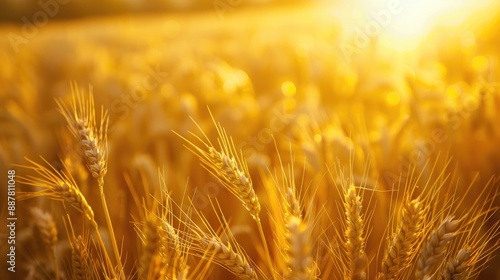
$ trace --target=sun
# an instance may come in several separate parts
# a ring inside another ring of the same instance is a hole
[[[495,0],[442,0],[438,1],[432,0],[360,0],[351,2],[353,11],[350,23],[356,29],[355,31],[368,38],[375,38],[384,40],[390,44],[400,47],[412,45],[428,36],[435,28],[445,26],[454,26],[458,27],[473,15],[486,8],[495,4]]]

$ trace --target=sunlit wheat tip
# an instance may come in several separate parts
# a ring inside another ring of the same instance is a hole
[[[75,82],[72,86],[72,102],[70,107],[65,104],[62,99],[56,100],[60,111],[68,123],[68,127],[71,132],[79,142],[81,148],[84,154],[88,168],[93,177],[97,179],[102,179],[107,172],[107,136],[108,116],[107,111],[101,110],[100,126],[96,126],[95,108],[92,90],[90,87],[88,94],[84,94],[79,91]]]

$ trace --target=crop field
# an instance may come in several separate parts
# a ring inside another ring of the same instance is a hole
[[[56,18],[55,3],[51,11],[40,7],[26,13],[25,21],[0,23],[0,171],[3,177],[0,199],[0,279],[446,279],[500,279],[500,188],[500,5],[493,1],[443,1],[444,5],[425,1],[342,1],[263,5],[264,1],[215,1],[207,8],[186,12],[126,14],[76,18]]]

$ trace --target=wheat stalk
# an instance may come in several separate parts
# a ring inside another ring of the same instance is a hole
[[[344,194],[344,206],[346,218],[345,241],[344,245],[346,252],[350,270],[349,273],[351,279],[366,279],[366,273],[365,271],[367,263],[363,261],[366,260],[364,249],[365,241],[363,234],[363,226],[364,228],[363,219],[361,214],[362,206],[362,199],[356,192],[355,186],[351,184]]]
[[[382,271],[378,278],[381,279],[396,279],[406,267],[410,266],[411,261],[416,252],[415,246],[416,247],[418,240],[422,233],[422,223],[424,219],[424,215],[425,211],[422,203],[418,198],[404,204],[401,217],[396,231],[384,255],[382,263]]]
[[[107,226],[116,263],[120,275],[124,278],[124,271],[115,235],[104,192],[104,177],[107,172],[107,131],[109,119],[107,111],[101,108],[100,126],[96,126],[95,107],[92,89],[90,86],[87,95],[80,92],[76,83],[71,83],[72,97],[72,101],[71,108],[66,105],[62,99],[55,100],[61,113],[67,121],[69,130],[77,139],[86,159],[88,169],[92,175],[98,182],[101,203]]]
[[[61,172],[57,170],[44,159],[42,158],[43,161],[50,166],[50,169],[29,159],[25,159],[33,165],[31,166],[21,166],[30,169],[36,172],[40,177],[31,176],[31,175],[19,177],[19,182],[28,185],[41,188],[41,190],[33,192],[21,192],[18,199],[22,200],[37,197],[48,197],[48,198],[69,203],[74,209],[83,214],[87,222],[94,228],[100,246],[104,255],[111,276],[114,277],[115,272],[107,254],[105,245],[99,232],[99,227],[96,221],[95,222],[94,212],[84,196],[78,188],[74,179],[68,172]]]
[[[255,192],[246,161],[237,153],[233,140],[227,134],[225,130],[220,124],[216,123],[212,115],[211,116],[218,134],[217,142],[219,143],[220,151],[216,149],[202,129],[196,124],[205,137],[205,141],[191,133],[201,142],[205,149],[204,150],[180,135],[178,135],[188,143],[188,148],[199,157],[204,168],[220,181],[227,190],[239,199],[255,221],[257,225],[264,249],[268,268],[273,272],[273,264],[262,225],[259,215],[261,210],[261,206],[258,197]]]
[[[189,149],[199,157],[204,167],[223,184],[224,187],[241,201],[243,205],[249,212],[256,221],[260,221],[259,215],[261,208],[258,197],[255,192],[251,178],[249,175],[247,164],[238,154],[232,140],[225,131],[219,124],[215,124],[219,135],[218,141],[219,141],[220,150],[219,152],[207,138],[206,142],[202,141],[206,149],[205,150],[197,146],[180,135],[190,145]]]
[[[456,237],[458,228],[459,228],[463,219],[457,220],[452,216],[448,216],[444,218],[444,219],[435,231],[431,233],[431,234],[424,245],[420,254],[420,257],[417,262],[417,267],[415,275],[417,279],[423,279],[425,275],[430,275],[436,265],[438,260],[445,252],[446,248],[451,241]]]

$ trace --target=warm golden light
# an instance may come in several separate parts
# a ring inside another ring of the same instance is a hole
[[[405,48],[422,40],[436,28],[446,26],[448,27],[453,26],[458,27],[475,14],[491,5],[495,2],[491,0],[474,1],[470,0],[444,0],[440,1],[426,0],[414,1],[416,0],[364,0],[354,8],[359,17],[353,17],[356,25],[362,36],[369,38],[381,38],[384,40],[390,40],[389,45]]]
[[[500,0],[56,0],[4,1],[0,14],[0,172],[3,182],[0,187],[0,279],[86,279],[145,280],[168,279],[260,279],[347,280],[500,279],[500,83]]]

